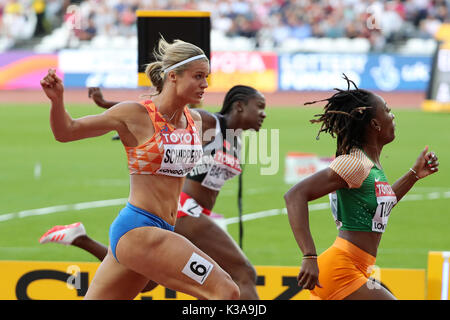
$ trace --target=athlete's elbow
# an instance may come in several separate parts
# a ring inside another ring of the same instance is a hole
[[[64,142],[68,142],[68,139],[66,137],[60,136],[56,136],[56,135],[54,136],[56,141],[64,143]]]
[[[57,127],[53,127],[52,125],[52,130],[55,140],[59,142],[68,142],[76,140],[75,137],[73,128],[71,126],[63,127],[59,126]]]
[[[296,204],[296,203],[298,199],[298,193],[296,190],[292,190],[292,189],[285,193],[284,197],[286,208],[289,209]],[[291,210],[287,210],[289,211]]]
[[[284,200],[287,206],[292,200],[292,190],[290,190],[284,194]]]
[[[54,137],[56,141],[64,143],[73,141],[81,139],[75,134],[75,132],[69,130],[65,130],[63,131],[53,131]]]
[[[56,132],[53,132],[55,140],[59,142],[65,143],[66,142],[73,141],[71,140],[69,135]]]
[[[297,184],[285,193],[284,196],[285,203],[288,205],[298,200],[299,197],[302,193],[302,188],[300,184]]]

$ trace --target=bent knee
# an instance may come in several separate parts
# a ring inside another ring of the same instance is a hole
[[[240,291],[238,285],[233,282],[233,287],[230,291],[228,295],[229,296],[223,299],[232,300],[239,300],[240,298]]]
[[[221,284],[219,288],[217,288],[217,299],[222,300],[238,300],[240,297],[240,291],[238,285],[230,278],[229,278]]]
[[[229,274],[223,271],[215,281],[214,285],[207,290],[210,292],[208,299],[219,300],[236,300],[240,298],[240,291],[239,287],[231,277]]]

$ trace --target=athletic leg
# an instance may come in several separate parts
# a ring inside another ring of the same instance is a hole
[[[95,256],[101,261],[103,261],[107,254],[108,248],[102,244],[96,241],[85,235],[86,236],[81,236],[77,238],[73,241],[72,245],[76,246],[90,253]],[[158,284],[150,280],[144,288],[143,288],[141,292],[147,292],[152,290],[158,286]]]
[[[240,288],[240,298],[244,300],[255,300],[260,299],[256,290],[256,285],[257,275],[255,270],[248,259],[229,234],[222,229],[207,215],[201,214],[200,217],[185,216],[176,220],[175,232],[182,235],[188,239],[196,246],[204,252],[220,265],[232,278]]]
[[[88,236],[82,223],[78,222],[70,225],[60,226],[56,226],[50,229],[41,237],[40,242],[41,244],[52,242],[67,245],[72,245],[84,250],[95,256],[100,262],[104,260],[108,252],[108,247]],[[150,280],[141,292],[145,292],[153,290],[158,284]]]
[[[116,255],[121,264],[145,277],[173,290],[189,294],[200,299],[221,299],[226,300],[239,298],[239,289],[228,274],[212,259],[184,237],[174,232],[169,231],[154,227],[140,227],[129,231],[121,237],[116,248]]]
[[[90,300],[129,300],[134,299],[137,295],[148,282],[148,279],[143,276],[142,275],[128,269],[117,262],[109,250],[108,253],[98,268],[85,296],[85,299]]]

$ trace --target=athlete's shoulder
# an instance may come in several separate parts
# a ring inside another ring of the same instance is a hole
[[[217,119],[215,115],[210,112],[207,111],[202,109],[190,109],[192,114],[193,114],[193,112],[197,113],[199,118],[200,119],[197,120],[202,122],[202,127],[204,131],[216,127],[216,123]],[[198,119],[193,119],[196,120]]]
[[[134,101],[123,101],[104,111],[104,114],[117,116],[130,119],[130,118],[137,117],[141,117],[142,115],[143,114],[147,112],[145,106],[142,104],[138,102]]]
[[[210,112],[203,109],[202,109],[196,108],[198,109],[190,109],[196,111],[202,119],[204,121],[215,121],[216,118],[215,118],[214,114]]]
[[[109,109],[114,109],[112,108],[119,109],[126,109],[130,110],[135,109],[137,110],[141,109],[145,109],[145,107],[143,102],[133,101],[129,100],[131,101],[123,101],[116,104],[112,107]]]
[[[357,188],[361,186],[362,182],[366,179],[369,174],[373,164],[367,156],[360,149],[354,148],[349,154],[341,155],[335,158],[331,163],[329,167],[334,171],[346,181],[350,188]]]

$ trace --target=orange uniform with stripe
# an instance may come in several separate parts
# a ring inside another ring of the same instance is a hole
[[[141,174],[164,175],[179,177],[184,177],[196,164],[201,158],[203,153],[201,140],[189,110],[186,106],[183,111],[188,123],[186,128],[182,129],[176,128],[165,120],[151,100],[147,100],[142,102],[153,124],[155,132],[151,138],[144,143],[136,147],[131,147],[125,146],[128,160],[129,174]]]
[[[319,277],[319,282],[323,288],[315,287],[311,292],[310,300],[341,300],[357,290],[362,286],[366,284],[373,268],[376,258],[345,239],[337,237],[332,246],[325,251],[318,257]]]

